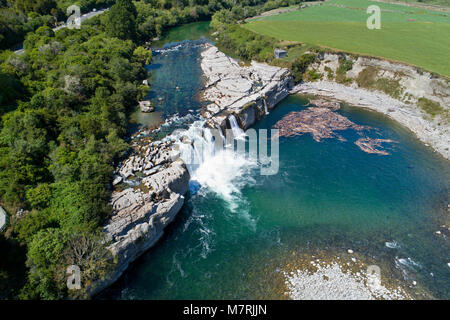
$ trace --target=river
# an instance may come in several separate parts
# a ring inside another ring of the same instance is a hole
[[[159,243],[136,261],[117,283],[102,294],[100,298],[129,299],[286,299],[286,272],[301,268],[317,258],[349,265],[355,261],[380,266],[382,281],[401,285],[415,298],[450,298],[450,247],[448,243],[448,216],[450,169],[449,163],[415,138],[409,130],[380,114],[345,105],[336,112],[358,125],[370,126],[371,137],[393,140],[386,148],[390,155],[367,154],[353,143],[360,137],[351,129],[340,132],[344,139],[324,139],[317,143],[310,134],[280,138],[279,173],[271,176],[261,176],[256,164],[246,158],[216,160],[200,168],[196,175],[201,187],[193,189],[177,218],[168,228]],[[140,129],[171,119],[185,127],[199,118],[199,110],[203,104],[197,98],[202,85],[200,62],[201,40],[208,32],[204,24],[193,24],[173,30],[162,50],[156,50],[152,67],[152,91],[149,98],[157,104],[156,114],[134,116],[135,123]],[[255,125],[254,129],[269,129],[290,112],[306,110],[308,97],[290,96]],[[179,35],[186,39],[191,29],[203,30],[187,41],[179,42]],[[168,125],[165,134],[175,127]]]

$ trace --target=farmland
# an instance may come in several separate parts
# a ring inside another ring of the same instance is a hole
[[[247,22],[244,27],[257,33],[274,37],[280,40],[293,41],[330,48],[353,53],[379,57],[411,64],[450,77],[450,15],[450,11],[438,11],[387,3],[361,0],[333,0],[323,4],[281,14],[255,18]],[[369,16],[366,12],[366,8],[371,4],[378,5],[381,9],[381,30],[369,30],[366,26],[366,21]]]

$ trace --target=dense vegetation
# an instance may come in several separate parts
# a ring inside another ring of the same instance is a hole
[[[7,259],[0,260],[0,298],[51,299],[70,297],[83,298],[85,291],[68,292],[66,285],[66,267],[73,264],[81,267],[84,289],[109,271],[114,262],[102,239],[102,226],[111,213],[109,199],[114,166],[129,148],[125,138],[129,113],[149,88],[139,84],[147,76],[144,66],[151,61],[151,52],[143,47],[144,42],[161,35],[167,28],[180,24],[209,18],[214,12],[229,9],[235,20],[258,13],[265,9],[297,2],[284,0],[280,1],[246,0],[237,5],[234,0],[150,0],[135,2],[128,0],[107,1],[97,0],[74,1],[85,11],[114,3],[109,12],[83,22],[81,29],[61,29],[54,32],[48,24],[63,15],[66,7],[72,3],[68,1],[40,0],[36,1],[26,0],[10,1],[0,0],[1,47],[5,48],[21,40],[28,31],[24,42],[25,54],[19,55],[7,50],[0,53],[0,204],[10,214],[6,232],[0,235],[0,254]],[[248,57],[258,54],[264,59],[269,49],[257,50],[249,50]]]
[[[0,60],[1,101],[2,119],[0,135],[0,188],[1,204],[11,213],[8,245],[26,244],[28,251],[27,258],[28,278],[22,291],[9,293],[25,298],[59,298],[65,296],[65,267],[72,264],[85,265],[83,272],[87,283],[99,277],[108,267],[107,253],[101,245],[77,258],[80,243],[97,243],[101,240],[97,234],[110,212],[108,205],[109,189],[114,162],[129,148],[123,138],[126,132],[127,114],[136,105],[138,97],[145,88],[135,85],[146,76],[144,64],[149,62],[152,52],[138,46],[125,35],[121,37],[108,37],[107,29],[120,29],[121,20],[108,19],[104,25],[95,17],[80,30],[61,29],[55,33],[44,25],[28,36],[25,42],[26,54],[21,57],[4,51]],[[112,11],[127,16],[129,12],[123,8],[132,3],[126,0],[119,0]]]
[[[87,12],[95,8],[99,8],[106,7],[114,3],[114,0],[76,0],[78,1],[67,0],[0,0],[0,49],[5,49],[18,44],[23,41],[26,34],[35,30],[41,26],[54,26],[59,22],[63,22],[67,20],[67,8],[71,5],[75,4],[79,6],[82,12]]]
[[[273,54],[276,42],[278,42],[269,37],[258,35],[252,32],[242,28],[236,24],[229,25],[224,25],[220,30],[220,32],[216,38],[218,45],[232,51],[242,59],[247,61],[251,60],[266,61],[273,59]]]
[[[254,16],[264,11],[301,2],[300,0],[244,0],[237,2],[232,0],[144,0],[142,1],[133,1],[136,8],[137,16],[133,22],[123,21],[126,25],[133,23],[141,40],[149,40],[162,35],[165,30],[178,25],[196,21],[210,19],[215,12],[224,9],[232,10],[237,15]],[[90,11],[94,8],[102,8],[111,6],[115,1],[109,0],[0,0],[0,49],[5,49],[22,42],[27,33],[35,30],[41,26],[53,26],[59,22],[64,22],[68,19],[66,11],[69,6],[74,4],[80,7],[82,13]]]
[[[210,19],[216,12],[223,10],[230,11],[234,19],[240,19],[256,15],[264,11],[301,2],[301,0],[242,0],[238,1],[230,0],[203,0],[189,1],[185,0],[181,1],[177,0],[148,0],[135,3],[138,13],[136,21],[138,28],[138,32],[143,40],[148,40],[154,37],[160,37],[164,31],[171,27],[191,22]]]
[[[261,13],[261,11],[270,10],[277,7],[297,4],[303,1],[293,0],[288,1],[268,1],[262,7],[251,10],[247,10],[241,7],[234,7],[231,9],[223,9],[215,13],[211,20],[211,28],[217,31],[215,40],[220,47],[233,52],[241,58],[247,61],[252,60],[270,62],[273,58],[273,52],[278,41],[274,38],[268,36],[260,35],[246,29],[239,27],[244,19],[255,15]]]

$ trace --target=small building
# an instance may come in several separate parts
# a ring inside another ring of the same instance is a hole
[[[284,50],[278,48],[274,50],[274,55],[276,59],[278,59],[287,57],[287,52]]]

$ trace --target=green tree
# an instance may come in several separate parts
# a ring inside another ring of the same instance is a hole
[[[302,56],[294,60],[291,67],[292,73],[294,77],[295,82],[300,82],[303,80],[303,76],[307,69],[310,64],[312,63],[316,60],[316,56],[313,54],[303,54]]]
[[[137,62],[144,64],[150,64],[150,63],[152,59],[152,51],[150,50],[148,50],[141,46],[139,46],[134,50],[133,54]]]
[[[18,9],[26,13],[32,12],[36,12],[40,14],[49,14],[52,10],[56,8],[57,4],[55,0],[16,0],[15,2]]]
[[[28,252],[27,266],[30,268],[29,281],[22,294],[22,298],[45,299],[60,299],[64,297],[63,293],[65,289],[64,282],[56,281],[64,276],[64,265],[60,263],[64,249],[66,240],[63,234],[59,229],[53,228],[38,231],[29,245]]]
[[[110,37],[116,37],[123,40],[129,39],[133,40],[136,39],[136,22],[135,22],[137,15],[136,9],[134,5],[131,0],[118,0],[111,8],[108,14],[106,29],[107,33]]]

